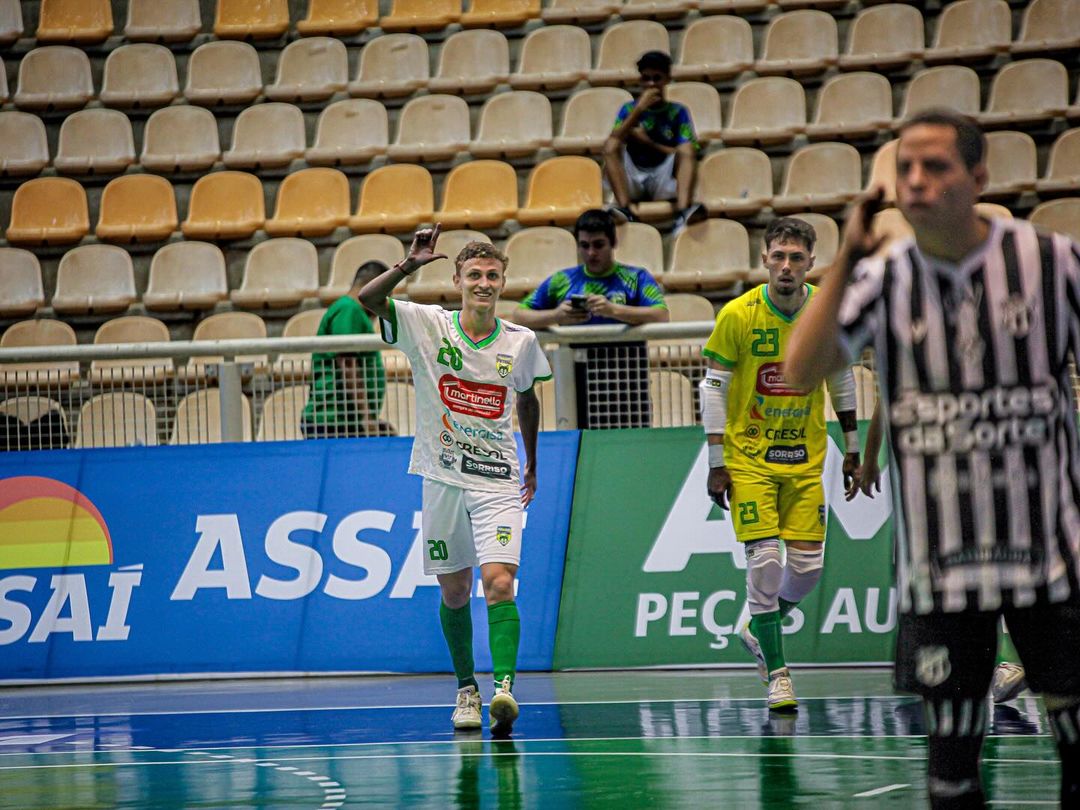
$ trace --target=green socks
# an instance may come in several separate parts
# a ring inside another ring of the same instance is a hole
[[[1011,663],[1020,663],[1020,658],[1016,649],[1011,640],[1010,634],[1003,632],[999,632],[999,641],[996,665],[1004,662]]]
[[[474,663],[472,645],[472,623],[469,603],[460,608],[452,609],[440,600],[440,622],[450,653],[459,689],[469,686],[478,687],[474,674]]]
[[[765,660],[767,670],[770,674],[775,670],[786,666],[783,653],[781,626],[781,610],[754,615],[750,622],[750,630],[757,639]]]
[[[781,619],[786,618],[798,604],[798,602],[790,602],[782,598],[779,598],[780,614]]]
[[[494,681],[497,689],[501,686],[503,679],[509,675],[512,685],[515,674],[520,635],[520,621],[517,607],[515,601],[506,601],[488,606],[489,640],[493,666]]]

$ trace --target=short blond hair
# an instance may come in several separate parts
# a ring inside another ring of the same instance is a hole
[[[455,259],[455,266],[456,272],[460,273],[462,268],[467,261],[478,258],[486,258],[495,259],[501,262],[505,274],[508,268],[508,257],[491,243],[478,241],[471,241],[464,246]]]

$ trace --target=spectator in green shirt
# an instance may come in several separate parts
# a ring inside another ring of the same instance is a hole
[[[393,432],[389,425],[378,421],[385,390],[385,372],[379,351],[342,353],[324,352],[312,354],[312,375],[309,398],[302,415],[301,425],[305,438],[359,437],[371,435],[386,435]],[[329,307],[320,322],[317,335],[375,334],[372,316],[358,301],[359,290],[370,280],[389,269],[383,262],[369,261],[359,267],[348,292]]]

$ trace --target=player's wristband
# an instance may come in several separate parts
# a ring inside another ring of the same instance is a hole
[[[408,264],[408,259],[403,259],[403,260],[395,264],[393,269],[398,269],[404,276],[410,276],[418,270],[419,266],[414,266],[410,269],[406,269]]]
[[[855,453],[859,451],[859,447],[858,430],[845,432],[843,434],[845,445],[845,453]]]
[[[708,459],[709,467],[712,469],[726,466],[724,456],[724,444],[708,444]]]

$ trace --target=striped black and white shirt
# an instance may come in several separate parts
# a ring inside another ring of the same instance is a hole
[[[959,264],[945,263],[921,253],[912,238],[896,243],[884,256],[865,259],[857,267],[840,309],[841,336],[850,357],[856,360],[867,345],[875,348],[891,449],[898,586],[901,611],[919,613],[983,610],[1080,599],[1080,449],[1069,362],[1080,356],[1080,248],[1065,236],[1038,232],[1025,221],[992,218],[988,240]]]

